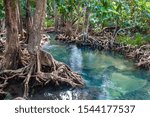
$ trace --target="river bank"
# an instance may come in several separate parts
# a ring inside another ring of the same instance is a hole
[[[73,44],[64,44],[59,42],[61,41],[57,41],[56,42],[55,37],[57,34],[52,33],[49,35],[50,39],[50,44],[45,44],[47,45],[43,47],[44,51],[45,51],[52,54],[56,60],[63,62],[69,66],[74,71],[80,74],[83,78],[85,82],[85,87],[80,89],[80,88],[71,89],[69,88],[62,87],[58,89],[54,88],[52,90],[50,86],[46,87],[39,88],[35,90],[33,89],[29,98],[30,99],[32,100],[37,99],[51,99],[49,100],[56,99],[62,100],[68,99],[72,100],[85,99],[92,99],[90,100],[101,99],[150,99],[150,95],[149,94],[150,90],[149,79],[148,81],[149,76],[146,71],[136,69],[133,65],[133,62],[124,58],[123,56],[115,52],[103,51],[98,51],[102,49],[104,50],[103,48],[95,49],[90,49],[89,47],[81,46],[79,42],[77,46]],[[19,97],[21,97],[23,92],[21,86],[19,85],[14,84],[14,86],[8,86],[9,92],[5,98],[6,99],[19,99],[15,97],[21,96]],[[17,85],[18,89],[14,87],[16,87]],[[44,39],[43,42],[45,41]]]
[[[81,89],[68,89],[54,90],[49,88],[45,89],[42,89],[39,94],[39,91],[31,98],[36,99],[65,99],[74,100],[81,99],[79,100],[88,99],[94,100],[97,99],[99,100],[104,99],[139,99],[150,99],[149,92],[150,92],[149,83],[148,79],[150,74],[145,70],[141,69],[137,69],[134,65],[133,61],[125,58],[124,56],[118,53],[110,51],[100,51],[97,49],[92,49],[91,47],[79,46],[78,46],[74,44],[69,44],[61,43],[60,41],[56,41],[55,38],[57,34],[50,34],[50,45],[45,45],[44,50],[52,54],[55,59],[63,62],[70,66],[72,70],[80,74],[83,78],[85,82],[85,87]]]
[[[84,40],[84,35],[81,35],[75,38],[67,36],[66,36],[62,33],[63,34],[59,34],[55,39],[65,43],[72,43],[76,44],[80,46],[88,46],[92,48],[95,48],[101,51],[101,50],[105,50],[112,51],[122,54],[126,57],[133,60],[135,62],[135,66],[137,66],[139,68],[145,69],[150,71],[150,44],[146,44],[139,46],[135,46],[122,44],[117,42],[113,36],[112,37],[111,33],[100,33],[100,35],[90,36],[89,36],[87,40]]]

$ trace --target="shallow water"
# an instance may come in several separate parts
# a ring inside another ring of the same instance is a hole
[[[49,52],[53,55],[55,59],[63,62],[69,65],[72,69],[80,74],[81,74],[84,79],[86,85],[84,88],[80,89],[70,89],[62,88],[58,89],[48,88],[41,90],[37,93],[32,95],[31,99],[66,99],[70,100],[79,99],[92,99],[96,100],[121,99],[144,99],[142,100],[150,99],[150,74],[146,71],[135,68],[133,62],[126,59],[121,55],[115,53],[102,51],[94,50],[87,48],[80,48],[75,45],[69,45],[61,44],[60,42],[56,42],[53,38],[54,38],[51,34],[51,44],[44,47],[45,50]]]

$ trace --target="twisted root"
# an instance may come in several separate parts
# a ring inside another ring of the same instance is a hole
[[[52,82],[59,86],[60,85],[65,83],[73,87],[81,87],[85,84],[84,83],[80,75],[74,72],[65,64],[61,62],[56,61],[52,56],[52,55],[42,50],[40,50],[37,54],[36,56],[30,57],[30,59],[29,61],[29,57],[24,57],[24,58],[20,60],[23,61],[23,62],[25,66],[16,70],[4,70],[0,72],[0,81],[4,81],[2,82],[8,81],[11,79],[19,79],[19,78],[24,80],[24,93],[23,97],[26,98],[29,96],[30,86],[31,85],[30,83],[31,79],[38,83],[40,85],[46,85],[51,82]],[[4,87],[4,85],[0,83],[0,89]],[[28,56],[28,55],[26,52],[25,54]],[[5,85],[6,87],[6,84]]]

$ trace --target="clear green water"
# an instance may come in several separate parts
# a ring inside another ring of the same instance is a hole
[[[67,64],[75,71],[82,75],[84,79],[86,86],[82,89],[63,89],[65,88],[57,89],[47,88],[43,90],[32,96],[32,99],[72,99],[70,100],[77,99],[92,99],[97,100],[118,99],[141,99],[143,100],[150,99],[150,82],[147,80],[150,80],[150,74],[146,71],[135,68],[133,62],[126,59],[122,56],[114,53],[95,50],[94,50],[87,48],[80,48],[75,45],[67,45],[57,42],[53,39],[50,40],[51,44],[50,45],[46,45],[44,49],[49,52],[53,55],[55,59],[63,62]]]

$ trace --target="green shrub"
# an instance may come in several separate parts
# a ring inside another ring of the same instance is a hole
[[[134,38],[129,37],[131,36],[126,35],[122,36],[118,36],[117,40],[120,44],[121,43],[134,46],[139,46],[145,43],[149,43],[150,42],[150,38],[149,37],[143,38],[145,37],[140,34],[138,32],[134,37]]]
[[[44,27],[50,27],[54,26],[54,20],[52,19],[46,18],[44,23]]]

